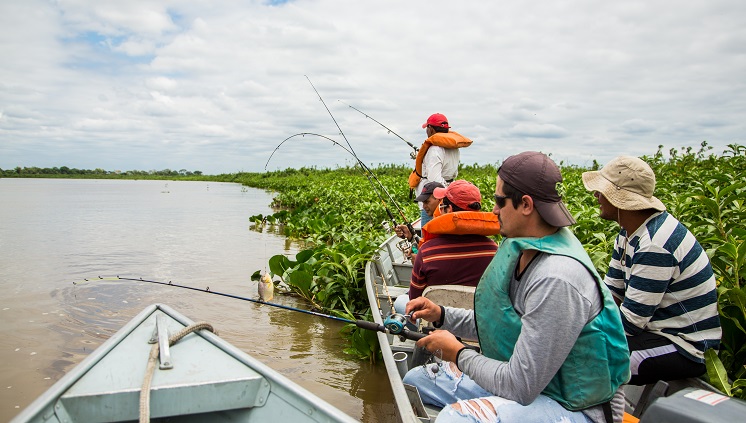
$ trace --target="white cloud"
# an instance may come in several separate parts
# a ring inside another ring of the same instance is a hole
[[[533,124],[521,123],[513,126],[508,132],[512,137],[525,138],[563,138],[568,135],[568,131],[556,125],[550,124]]]
[[[0,54],[5,59],[0,70],[0,169],[21,166],[62,166],[116,169],[189,168],[207,172],[260,171],[275,146],[293,133],[315,132],[345,141],[304,75],[311,79],[360,158],[367,163],[411,163],[409,146],[338,99],[369,114],[415,145],[425,138],[420,125],[433,112],[446,113],[455,129],[476,142],[462,153],[463,163],[494,163],[527,148],[546,151],[556,159],[584,163],[595,158],[603,162],[618,154],[653,154],[660,143],[668,147],[697,146],[705,139],[719,151],[734,142],[745,143],[746,88],[746,3],[737,0],[629,2],[570,1],[467,3],[381,0],[372,8],[340,0],[292,1],[274,6],[262,1],[178,2],[173,0],[107,1],[79,0],[0,2]],[[307,137],[291,140],[275,154],[269,168],[348,165],[355,159],[329,143]]]
[[[631,119],[621,123],[621,124],[616,127],[612,128],[612,130],[621,132],[629,134],[646,134],[654,132],[657,126],[650,122],[646,121],[642,119]]]

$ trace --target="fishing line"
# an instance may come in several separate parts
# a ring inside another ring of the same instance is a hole
[[[417,238],[416,233],[412,225],[409,221],[401,208],[391,195],[387,188],[357,155],[349,141],[320,94],[313,84],[308,76],[304,75],[315,92],[338,129],[340,134],[345,141],[349,149],[332,138],[318,134],[305,132],[293,135],[282,141],[273,151],[265,165],[265,172],[272,157],[285,142],[297,136],[311,135],[320,137],[329,141],[343,149],[355,159],[363,172],[366,176],[371,186],[379,198],[394,227],[397,227],[397,222],[379,191],[383,191],[388,198],[397,210],[407,228],[414,237]],[[395,311],[393,305],[393,301],[386,286],[386,292],[392,312]],[[377,183],[378,187],[373,182],[374,179]]]
[[[298,312],[354,325],[362,329],[393,334],[402,336],[408,339],[416,341],[426,336],[426,334],[412,331],[395,322],[395,324],[381,325],[377,323],[364,320],[351,320],[327,314],[297,308],[280,304],[263,301],[231,294],[210,290],[208,286],[206,289],[197,288],[184,285],[176,284],[170,281],[166,282],[151,280],[140,278],[130,278],[117,276],[113,277],[99,277],[95,279],[85,279],[79,282],[73,282],[73,285],[102,280],[115,280],[141,282],[169,286],[222,296],[230,298],[262,304],[287,310]]]
[[[337,100],[344,104],[362,114],[367,118],[372,120],[384,128],[390,133],[394,135],[403,141],[415,151],[412,155],[412,159],[416,159],[416,155],[419,150],[419,148],[414,145],[389,128],[385,125],[374,118],[363,112],[357,108],[353,106],[348,104],[341,100]]]

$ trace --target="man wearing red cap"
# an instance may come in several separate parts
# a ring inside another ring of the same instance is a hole
[[[425,226],[426,241],[421,245],[418,253],[415,257],[409,291],[409,300],[419,297],[427,286],[438,285],[455,285],[476,286],[483,272],[497,251],[497,244],[485,235],[449,233],[432,236],[427,233],[441,219],[434,219]],[[432,195],[441,201],[441,211],[443,220],[450,219],[444,214],[466,211],[479,211],[481,207],[481,193],[476,185],[464,180],[456,180],[446,188],[435,188]]]
[[[394,306],[397,313],[403,314],[408,301],[421,296],[426,287],[436,285],[453,285],[476,286],[484,270],[488,266],[497,250],[497,244],[485,235],[498,235],[499,225],[493,214],[485,212],[481,214],[481,193],[476,185],[464,180],[456,180],[447,187],[434,187],[431,194],[433,202],[440,203],[441,214],[430,221],[423,229],[424,242],[419,246],[419,251],[413,260],[413,269],[408,293],[397,297]],[[463,215],[463,212],[471,212],[461,222],[466,222],[457,226],[453,223],[460,220],[455,218],[454,214]],[[425,190],[432,186],[432,182],[426,186]]]
[[[446,185],[455,179],[458,174],[458,169],[460,158],[459,148],[468,147],[473,141],[451,130],[448,121],[444,114],[436,113],[429,117],[422,127],[426,130],[427,138],[421,146],[416,158],[415,168],[409,178],[409,187],[415,190],[415,195],[419,196],[426,183],[434,181]],[[421,214],[421,225],[425,224],[432,218],[422,209],[422,203],[419,203]]]

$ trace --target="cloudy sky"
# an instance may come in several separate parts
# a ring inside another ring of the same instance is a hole
[[[135,0],[0,0],[0,169],[18,166],[97,168],[111,170],[198,169],[206,173],[261,172],[276,146],[296,132],[315,132],[347,144],[308,80],[315,86],[359,158],[368,165],[409,162],[410,146],[346,105],[355,106],[417,146],[425,139],[421,125],[432,112],[445,113],[454,130],[474,140],[472,147],[462,150],[462,163],[497,163],[512,154],[528,149],[550,153],[556,160],[585,166],[595,159],[602,163],[619,154],[652,155],[658,147],[696,147],[706,140],[719,154],[731,143],[746,144],[746,4],[743,0],[629,1],[501,1],[379,0],[374,2],[318,0],[275,1]],[[283,144],[269,163],[268,170],[306,166],[329,167],[355,164],[352,155],[319,137],[296,137]]]

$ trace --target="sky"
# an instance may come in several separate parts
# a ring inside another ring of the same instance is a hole
[[[541,150],[563,164],[604,163],[618,155],[653,155],[661,144],[665,148],[698,148],[704,140],[719,154],[730,144],[746,144],[746,4],[743,0],[503,1],[380,0],[373,2],[334,0],[259,1],[247,0],[22,0],[0,0],[0,167],[62,167],[115,170],[197,170],[211,174],[273,170],[291,168],[352,166],[359,160],[369,166],[412,163],[410,146],[376,122],[348,106],[354,106],[417,147],[427,137],[421,126],[431,113],[445,113],[453,130],[473,140],[472,146],[461,150],[461,164],[498,164],[508,156],[527,150]],[[304,131],[330,137],[345,148],[317,136],[286,138]]]

